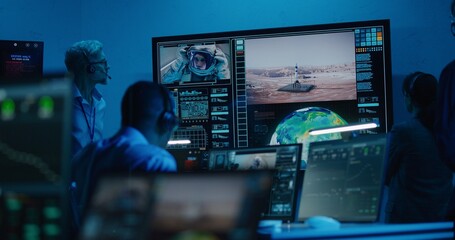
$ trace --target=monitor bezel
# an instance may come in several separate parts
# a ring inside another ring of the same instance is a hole
[[[296,172],[294,190],[292,198],[293,198],[293,202],[290,216],[272,216],[270,215],[262,216],[261,219],[266,220],[280,220],[284,222],[292,222],[296,219],[298,207],[298,199],[303,177],[302,176],[303,172],[300,167],[302,160],[301,158],[297,158],[296,163]],[[223,151],[227,152],[231,151],[250,152],[261,151],[262,149],[264,153],[269,153],[273,150],[278,150],[276,149],[282,148],[297,147],[297,156],[301,156],[303,148],[303,145],[299,143],[294,144],[276,145],[270,145],[258,147],[244,148],[230,148],[216,149],[212,149],[208,151],[209,159],[213,151]],[[208,170],[206,171],[215,173],[220,172],[227,172],[225,171],[234,172],[238,172],[251,171],[249,170],[236,170],[238,171],[228,170],[223,171],[217,170]],[[253,171],[262,171],[260,170],[250,170]]]
[[[392,76],[391,50],[390,21],[389,19],[379,19],[377,20],[372,20],[336,23],[320,24],[297,26],[269,28],[245,30],[207,33],[188,34],[171,36],[157,36],[151,38],[152,50],[152,81],[158,81],[160,72],[158,64],[158,50],[159,44],[167,42],[192,41],[196,41],[199,39],[210,40],[246,37],[271,35],[278,34],[288,34],[294,32],[318,32],[333,31],[337,29],[350,29],[364,27],[370,27],[379,26],[383,27],[383,41],[384,77],[383,81],[384,86],[385,122],[385,131],[386,133],[390,131],[393,123],[393,109]]]
[[[30,44],[37,45],[36,49],[32,49],[29,51],[34,51],[38,52],[37,56],[40,57],[39,61],[39,65],[37,71],[33,73],[33,76],[8,77],[0,75],[0,83],[3,84],[12,84],[12,85],[20,83],[32,83],[41,81],[44,77],[49,77],[44,75],[44,48],[45,46],[44,41],[36,40],[20,40],[0,39],[0,45],[2,46],[14,44],[18,44],[18,50],[26,50],[26,44]]]
[[[372,223],[380,221],[381,209],[381,205],[383,201],[384,195],[384,185],[386,170],[386,152],[387,134],[381,133],[382,134],[366,135],[361,135],[354,137],[327,141],[315,142],[310,143],[310,148],[325,148],[323,147],[332,148],[335,144],[344,145],[348,144],[351,145],[360,145],[379,144],[379,143],[383,144],[383,156],[381,164],[382,166],[380,180],[380,184],[378,184],[380,188],[378,196],[377,212],[376,213],[374,219],[370,217],[371,218],[349,217],[343,216],[343,218],[337,218],[340,222],[345,223]],[[299,200],[296,212],[296,222],[303,222],[313,216],[302,216],[300,215],[302,200],[302,195],[303,189],[305,185],[305,179],[308,175],[305,168],[305,176],[302,176],[302,180],[299,191]],[[334,217],[333,215],[328,217]]]

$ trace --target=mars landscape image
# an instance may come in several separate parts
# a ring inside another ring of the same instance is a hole
[[[290,71],[293,67],[278,69],[256,69],[247,71],[247,88],[248,104],[269,104],[276,103],[299,102],[333,101],[336,100],[356,100],[356,91],[355,68],[354,63],[337,66],[325,66],[309,68],[308,73],[298,79],[300,86],[312,86],[310,91],[297,91],[299,85],[294,84],[295,82],[294,74]],[[290,90],[279,90],[289,85]]]
[[[263,104],[270,104],[296,102],[311,102],[345,100],[356,100],[356,78],[354,36],[350,31],[340,33],[331,33],[301,36],[283,36],[282,38],[256,39],[246,41],[245,55],[246,59],[246,79],[247,99],[248,105]]]

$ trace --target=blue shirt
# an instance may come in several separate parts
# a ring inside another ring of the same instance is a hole
[[[90,194],[95,186],[100,175],[104,173],[113,172],[177,172],[177,165],[175,159],[170,153],[161,147],[149,144],[145,137],[137,130],[131,127],[124,127],[113,137],[89,144],[74,157],[72,163],[72,179],[73,183],[72,192],[72,204],[73,212],[77,226],[79,222],[79,217],[86,205]]]
[[[84,175],[87,173],[86,165],[99,168],[116,168],[127,171],[139,170],[149,172],[157,171],[170,172],[175,172],[177,169],[175,158],[167,151],[159,146],[149,144],[145,137],[139,131],[132,127],[123,127],[117,134],[110,138],[106,139],[90,144],[80,152],[73,158],[73,173],[82,170]]]
[[[76,153],[80,151],[84,147],[90,143],[97,141],[102,139],[103,124],[106,105],[105,101],[99,91],[95,88],[92,95],[93,99],[93,107],[82,97],[80,91],[74,83],[73,88],[73,93],[74,99],[73,103],[72,136],[72,156],[74,157]]]

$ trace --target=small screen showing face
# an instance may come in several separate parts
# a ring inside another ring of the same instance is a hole
[[[274,169],[275,167],[277,158],[276,153],[260,153],[256,154],[244,154],[236,155],[234,158],[233,164],[240,170],[245,170],[266,169]]]

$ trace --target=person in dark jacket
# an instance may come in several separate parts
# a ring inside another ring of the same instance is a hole
[[[434,129],[435,109],[437,98],[437,89],[438,83],[435,77],[429,74],[421,72],[416,72],[407,76],[404,80],[402,90],[407,110],[412,114],[412,118],[402,123],[394,125],[388,136],[387,154],[388,166],[386,176],[386,184],[389,189],[389,195],[386,207],[386,222],[393,223],[430,222],[443,221],[447,208],[452,189],[452,172],[441,160],[434,136]]]

